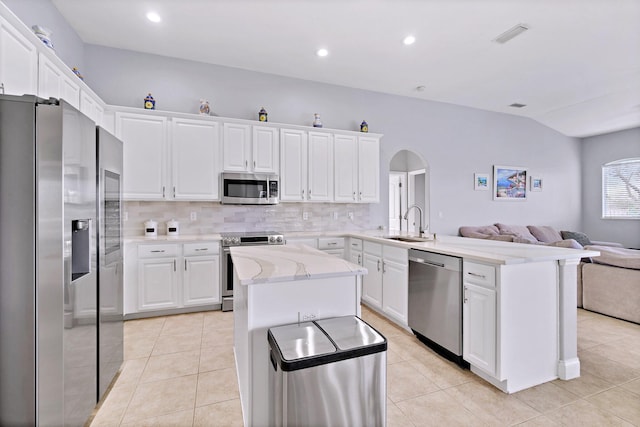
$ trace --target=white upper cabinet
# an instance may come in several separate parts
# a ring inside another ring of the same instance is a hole
[[[358,157],[358,188],[359,186],[358,202],[371,203],[379,202],[380,196],[379,150],[379,137],[359,136]]]
[[[334,170],[334,200],[337,202],[349,202],[354,203],[358,201],[358,144],[356,136],[350,135],[335,135],[334,140],[335,165]]]
[[[244,172],[250,170],[251,138],[251,129],[250,125],[230,123],[223,123],[223,130],[224,170],[232,172]]]
[[[274,127],[258,126],[253,126],[252,157],[252,171],[259,173],[278,173],[279,169],[279,134],[278,129]]]
[[[103,121],[105,103],[98,97],[91,92],[81,87],[80,92],[80,111],[95,122],[97,126],[98,125],[103,126]]]
[[[307,200],[314,201],[333,201],[333,135],[328,133],[309,132],[308,137],[307,191]]]
[[[379,202],[379,137],[371,136],[335,135],[335,175],[334,182],[335,202],[355,202],[370,203]]]
[[[167,147],[167,118],[142,114],[115,112],[115,124],[116,136],[123,141],[124,172],[123,177],[123,198],[131,200],[165,200],[167,191],[165,167]]]
[[[280,129],[280,162],[281,168],[279,193],[281,201],[289,201],[296,202],[305,201],[307,196],[306,192],[307,184],[307,167],[306,163],[307,155],[307,133],[303,131],[290,129]]]
[[[246,124],[228,123],[223,123],[223,153],[224,160],[223,167],[225,171],[236,172],[277,173],[279,156],[278,129],[274,127],[260,126],[251,126]]]
[[[171,119],[171,139],[172,179],[173,183],[171,196],[177,200],[219,200],[219,182],[221,150],[219,132],[219,124],[216,122],[185,119]]]
[[[76,108],[80,109],[80,86],[78,78],[74,75],[69,75],[62,69],[52,61],[42,52],[39,54],[38,67],[38,96],[45,98],[54,98],[63,99]]]
[[[38,92],[38,55],[36,47],[24,36],[0,16],[0,93],[16,95],[31,94],[35,96]]]

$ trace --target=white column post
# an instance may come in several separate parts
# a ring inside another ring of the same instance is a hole
[[[559,327],[558,331],[559,335],[559,350],[558,373],[559,379],[568,380],[580,377],[580,363],[577,353],[577,267],[580,261],[579,257],[575,259],[558,260],[559,272],[558,276],[559,294]]]

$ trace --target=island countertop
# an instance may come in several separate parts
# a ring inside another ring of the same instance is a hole
[[[287,281],[345,276],[353,276],[367,274],[367,269],[358,265],[302,244],[287,244],[287,245],[265,246],[251,246],[231,247],[230,251],[233,261],[234,268],[240,285],[251,285],[263,283],[270,283]]]

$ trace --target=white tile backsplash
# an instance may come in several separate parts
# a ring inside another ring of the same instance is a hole
[[[222,205],[216,202],[144,202],[126,201],[123,206],[128,218],[123,224],[123,237],[143,236],[143,223],[151,218],[158,222],[158,235],[166,235],[166,222],[172,219],[179,221],[181,235],[212,234],[231,231],[276,231],[284,233],[306,231],[342,231],[375,229],[382,224],[372,224],[369,213],[370,204],[299,203],[282,203],[278,205],[260,206],[238,205]],[[190,221],[191,212],[195,212],[197,219]],[[303,220],[303,212],[308,213],[308,220]],[[353,220],[348,218],[348,212],[353,212]],[[334,212],[338,214],[334,220]]]

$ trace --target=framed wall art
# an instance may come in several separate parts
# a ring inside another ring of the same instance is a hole
[[[489,188],[489,174],[481,173],[475,173],[474,176],[474,189],[477,190],[488,190]]]
[[[542,181],[542,178],[538,177],[531,176],[530,181],[530,191],[535,192],[543,191],[542,190],[543,185]]]
[[[510,201],[521,201],[526,200],[527,194],[527,171],[525,167],[507,166],[502,166],[494,165],[493,200]]]

